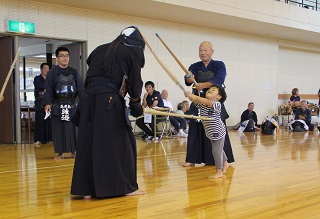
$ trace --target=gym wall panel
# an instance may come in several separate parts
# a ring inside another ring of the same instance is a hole
[[[244,67],[248,67],[252,66],[255,59],[255,43],[252,42],[255,42],[255,37],[241,36],[239,36],[239,40],[240,42],[239,46],[239,50],[241,54],[239,57],[239,66]]]
[[[283,2],[279,2],[274,0],[265,0],[261,1],[255,0],[240,0],[242,1],[226,0],[222,1],[216,0],[183,0],[185,1],[177,0],[172,0],[168,1],[165,1],[171,4],[181,6],[198,10],[206,11],[216,13],[223,13],[224,15],[235,16],[241,18],[264,22],[265,23],[276,24],[292,28],[302,28],[306,30],[314,31],[314,27],[318,29],[317,32],[320,32],[320,16],[318,12],[314,10],[310,10],[293,5],[287,4]],[[310,13],[316,17],[306,15]],[[306,14],[306,9],[308,11]]]
[[[160,92],[164,89],[168,90],[169,95],[168,99],[172,104],[174,109],[176,110],[177,104],[188,98],[185,98],[183,90],[179,87],[178,87],[174,81],[170,79],[170,78],[162,68],[159,68],[158,80],[157,85],[158,83],[158,88]],[[177,64],[175,60],[171,59],[173,60],[165,60],[164,63],[169,68],[171,73],[175,76],[177,80],[186,91],[190,91],[191,93],[191,87],[187,87],[185,84],[184,80],[184,76],[185,74]]]
[[[159,54],[157,46],[158,40],[155,35],[155,34],[157,31],[157,25],[158,27],[156,20],[147,19],[135,17],[132,17],[131,24],[132,25],[138,26],[140,29],[140,30],[149,44],[153,51],[154,51],[160,58],[161,54]],[[146,44],[145,49],[145,54],[146,60],[152,59],[156,59],[154,57],[147,46]]]
[[[105,42],[109,42],[115,39],[125,27],[132,25],[131,20],[132,18],[129,16],[120,15],[116,14],[107,13],[103,13],[103,24],[102,31],[103,41]]]
[[[87,39],[87,31],[86,10],[84,9],[80,9],[55,5],[54,27],[54,31],[55,37],[60,38],[78,40],[82,40]]]
[[[87,31],[88,51],[88,55],[99,45],[107,43],[107,42],[103,37],[103,13],[101,12],[94,11],[88,10],[87,13],[87,26],[88,30]]]
[[[17,19],[20,21],[32,22],[36,22],[40,19],[38,19],[39,8],[39,4],[35,2],[25,1],[20,1],[18,2],[19,14]]]
[[[5,28],[6,28],[4,24],[5,24],[5,20],[12,19],[12,20],[17,19],[18,19],[19,13],[19,1],[17,0],[11,0],[13,1],[5,0],[0,0],[0,21],[3,21],[1,22],[0,23],[0,30],[1,32],[5,32],[6,31]]]
[[[275,66],[274,59],[271,58],[275,55],[273,55],[276,50],[272,50],[274,47],[274,49],[277,47],[275,46],[274,46],[276,42],[272,42],[271,40],[265,40],[265,39],[260,43],[257,42],[258,41],[262,40],[257,38],[256,40],[256,45],[254,49],[255,53],[255,63],[256,67],[267,68],[271,68],[275,69]]]
[[[311,51],[298,49],[294,47],[290,48],[285,48],[279,47],[278,66],[278,94],[291,94],[291,90],[296,86],[299,90],[300,94],[316,94],[319,89],[319,84],[320,78],[319,74],[320,64],[320,52]],[[315,102],[315,100],[312,101]]]
[[[225,35],[222,49],[223,51],[223,61],[225,62],[227,70],[227,75],[226,82],[228,98],[226,102],[226,106],[228,110],[231,109],[230,115],[229,124],[236,124],[242,112],[250,101],[256,103],[257,114],[260,121],[269,115],[277,113],[276,107],[277,97],[277,84],[275,74],[277,74],[277,67],[276,63],[277,51],[276,41],[266,38],[257,37],[234,34],[227,37]],[[237,114],[239,116],[233,116]]]
[[[165,22],[159,22],[158,20],[156,28],[153,33],[151,33],[150,37],[155,40],[156,44],[156,48],[158,52],[158,55],[167,60],[174,60],[174,59],[167,49],[165,47],[157,37],[155,34],[157,33],[176,57],[180,57],[184,56],[182,54],[181,47],[186,46],[181,44],[181,39],[185,36],[181,36],[181,32],[180,25],[175,23]]]
[[[39,8],[38,13],[38,18],[36,22],[36,31],[37,35],[50,37],[55,36],[55,24],[54,20],[55,16],[55,9],[54,5],[50,4],[39,4],[38,7]]]
[[[181,54],[187,59],[189,59],[194,60],[188,63],[189,65],[195,62],[199,59],[198,53],[199,49],[199,44],[203,41],[201,40],[202,36],[202,28],[200,27],[185,25],[182,24],[180,28],[181,28],[181,41],[182,49]]]
[[[255,109],[256,113],[257,111],[259,123],[261,123],[266,116],[272,117],[273,115],[277,113],[277,110],[272,107],[265,107],[268,106],[275,106],[277,103],[277,90],[277,85],[272,78],[273,76],[272,71],[273,73],[273,69],[269,68],[256,68],[255,70],[256,76],[255,74],[256,79],[254,83],[254,89],[255,93],[254,97]]]
[[[240,48],[240,46],[238,38],[234,37],[233,36],[228,34],[229,35],[224,35],[222,43],[222,52],[221,50],[222,55],[220,60],[227,60],[228,64],[228,66],[239,66]],[[215,57],[216,59],[220,59],[216,56]]]
[[[253,67],[245,67],[227,66],[227,76],[225,82],[226,87],[227,99],[225,103],[226,108],[230,117],[227,121],[228,125],[234,125],[239,122],[241,114],[243,110],[243,107],[248,100],[252,98],[247,95],[251,95],[252,91],[251,83],[243,82],[246,75],[253,75],[253,71],[254,71]],[[226,60],[223,61],[226,62]]]

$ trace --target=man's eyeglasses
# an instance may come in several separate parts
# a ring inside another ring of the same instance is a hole
[[[69,54],[65,54],[67,55],[60,55],[57,57],[64,58],[69,58]]]

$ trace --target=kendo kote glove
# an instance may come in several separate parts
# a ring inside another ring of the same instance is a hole
[[[188,74],[186,74],[186,78],[191,78],[193,74],[192,73],[191,71],[188,71]]]
[[[143,113],[143,108],[140,102],[141,102],[140,99],[136,102],[134,102],[130,100],[129,105],[131,112],[130,112],[133,117],[138,117],[142,115],[143,115],[144,111]]]

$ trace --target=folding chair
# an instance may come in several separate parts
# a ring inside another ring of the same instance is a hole
[[[170,132],[171,134],[170,125],[169,116],[167,115],[153,115],[154,123],[154,139],[157,139],[157,134],[160,134],[160,138],[165,135],[167,139]],[[168,112],[171,110],[168,108],[161,108],[161,111],[164,112]],[[157,110],[159,110],[158,108]]]

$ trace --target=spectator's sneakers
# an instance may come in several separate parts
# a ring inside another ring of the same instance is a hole
[[[174,127],[171,127],[171,130],[170,130],[173,135],[177,135],[178,132],[176,131]]]
[[[147,136],[143,139],[148,140],[152,140],[153,138],[153,136],[151,136],[145,135]]]
[[[188,137],[188,134],[187,134],[182,131],[180,131],[177,135],[177,137]]]
[[[143,139],[144,139],[148,136],[145,134],[144,134],[140,137]]]
[[[149,140],[156,141],[157,141],[162,138],[162,133],[161,135],[157,134],[155,138],[153,135],[151,136],[145,134],[145,135],[142,136],[143,139],[147,141]]]

